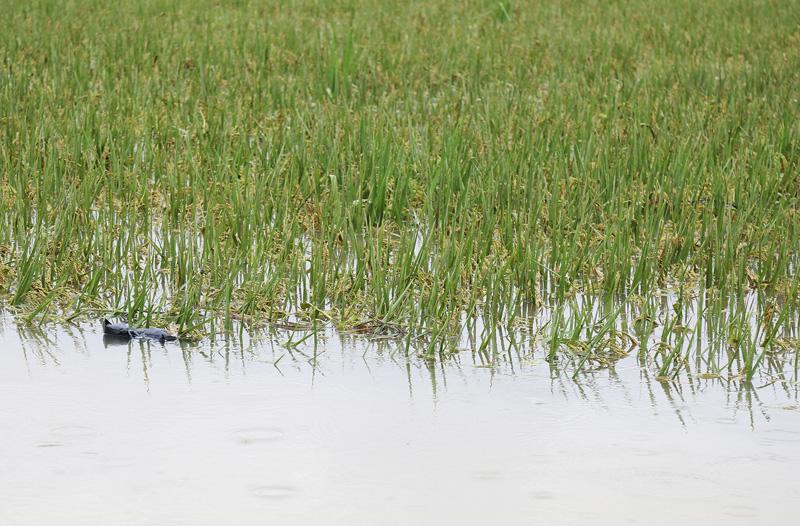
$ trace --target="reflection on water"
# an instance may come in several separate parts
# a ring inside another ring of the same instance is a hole
[[[322,333],[294,347],[283,333],[196,344],[104,340],[99,327],[37,331],[18,328],[6,317],[0,323],[0,420],[3,424],[0,461],[0,524],[249,524],[282,523],[370,524],[374,523],[551,524],[642,522],[664,524],[682,521],[734,524],[776,523],[792,516],[800,464],[800,405],[797,382],[789,376],[747,386],[735,380],[684,375],[665,383],[633,356],[574,378],[534,354],[509,352],[507,358],[486,363],[479,353],[464,351],[443,362],[409,357],[401,344]]]

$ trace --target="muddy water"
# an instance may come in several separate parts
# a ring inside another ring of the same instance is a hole
[[[792,519],[800,493],[800,407],[796,385],[779,384],[748,390],[711,380],[687,380],[666,386],[645,375],[633,360],[621,361],[615,369],[585,375],[577,382],[552,372],[545,362],[523,362],[492,369],[475,366],[468,354],[449,364],[429,366],[387,346],[329,338],[317,342],[318,355],[305,343],[291,354],[270,339],[188,346],[140,342],[122,345],[105,343],[98,329],[21,333],[8,318],[0,319],[0,525],[435,524],[673,524],[677,521],[712,524],[777,524]]]

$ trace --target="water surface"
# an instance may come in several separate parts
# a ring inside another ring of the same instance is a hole
[[[185,345],[137,341],[122,345],[105,342],[98,327],[70,330],[55,328],[38,333],[18,329],[7,316],[0,321],[0,525],[356,524],[614,524],[637,523],[778,524],[792,518],[800,493],[800,408],[796,383],[779,382],[747,389],[735,383],[686,377],[670,385],[654,380],[630,357],[612,368],[589,373],[574,381],[539,360],[522,360],[487,369],[465,352],[444,364],[409,358],[389,343],[376,343],[328,334],[314,344],[309,340],[290,353],[278,343],[287,335]]]

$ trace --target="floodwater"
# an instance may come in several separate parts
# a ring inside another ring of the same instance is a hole
[[[577,381],[553,372],[545,361],[525,361],[492,368],[479,367],[467,352],[447,363],[427,364],[387,345],[330,335],[317,341],[317,357],[309,339],[290,353],[272,338],[187,345],[154,342],[104,343],[99,326],[77,330],[53,329],[31,334],[0,316],[0,525],[113,525],[416,524],[674,524],[678,521],[709,524],[782,524],[793,518],[800,493],[800,408],[797,385],[784,382],[749,389],[722,381],[685,378],[674,384],[661,384],[641,370],[634,359],[624,359],[614,368],[581,375]]]

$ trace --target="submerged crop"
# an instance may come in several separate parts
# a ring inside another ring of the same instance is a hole
[[[636,309],[635,328],[647,330],[660,297],[678,298],[663,332],[664,343],[647,351],[665,379],[683,368],[689,345],[702,357],[720,348],[743,375],[752,375],[773,353],[797,353],[797,274],[800,221],[799,17],[791,5],[767,2],[629,2],[625,3],[437,1],[411,5],[363,1],[231,2],[153,0],[129,5],[83,0],[7,6],[0,44],[0,292],[4,306],[29,322],[122,316],[139,325],[172,325],[183,335],[200,336],[235,326],[306,321],[405,341],[422,355],[449,353],[462,333],[478,322],[490,334],[524,325],[547,345],[548,360],[574,356],[576,370],[610,363],[632,345],[642,350],[648,337],[620,327],[626,314]],[[685,323],[687,306],[698,304],[700,328]]]

